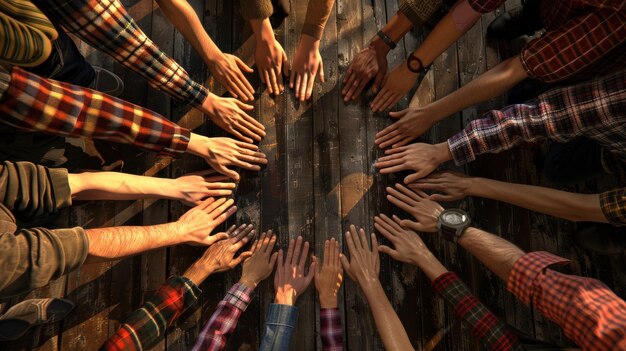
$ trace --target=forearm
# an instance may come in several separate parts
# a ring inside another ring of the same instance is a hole
[[[460,15],[455,15],[455,10],[459,7],[457,6],[447,13],[433,29],[421,45],[414,51],[414,55],[421,59],[424,65],[428,66],[471,28],[480,18],[480,14],[476,13],[464,14],[467,18],[468,23],[463,26],[458,26],[458,21],[454,19]]]
[[[465,248],[471,254],[485,265],[490,270],[503,280],[506,281],[513,266],[518,259],[524,255],[523,251],[513,244],[495,235],[474,227],[468,227],[457,243]]]
[[[179,227],[176,223],[168,223],[159,225],[145,226],[126,226],[103,228],[98,228],[86,230],[87,236],[89,240],[89,255],[87,259],[87,263],[118,259],[159,248],[182,243]]]
[[[157,0],[157,2],[167,17],[172,23],[176,29],[182,33],[185,38],[195,49],[207,64],[213,61],[222,54],[221,50],[216,45],[205,30],[196,13],[189,3],[185,0]]]
[[[496,66],[447,96],[434,102],[427,106],[430,110],[434,119],[438,121],[464,109],[479,103],[487,101],[502,94],[527,77],[526,72],[522,66],[519,56],[516,56],[500,63]],[[424,61],[424,65],[428,65],[428,61]]]
[[[189,130],[181,127],[152,111],[117,98],[96,91],[65,83],[46,79],[25,71],[17,67],[13,67],[9,86],[0,100],[0,113],[3,117],[1,122],[22,129],[43,132],[55,135],[85,137],[135,145],[146,150],[155,151],[171,156],[176,157],[185,152],[189,139]]]
[[[175,197],[171,193],[175,186],[173,179],[151,177],[134,175],[115,172],[87,172],[89,173],[71,174],[68,175],[72,198],[76,200],[131,200],[151,198],[159,198],[174,199]]]
[[[483,197],[512,204],[524,208],[534,211],[573,221],[587,221],[608,223],[607,219],[604,215],[601,208],[598,194],[580,194],[563,191],[545,187],[505,182],[484,178],[470,178],[470,183],[467,191],[467,195]]]
[[[400,320],[389,301],[384,291],[380,282],[372,282],[370,286],[362,287],[364,293],[367,299],[374,317],[377,328],[386,350],[393,351],[395,350],[400,351],[412,350],[414,349]]]
[[[272,27],[268,17],[263,19],[251,19],[250,24],[256,41],[269,40],[274,40],[274,35]]]

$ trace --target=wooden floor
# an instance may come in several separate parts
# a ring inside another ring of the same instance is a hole
[[[398,0],[338,0],[326,27],[321,44],[327,83],[315,86],[313,103],[297,104],[291,91],[276,98],[270,97],[255,75],[250,77],[257,90],[254,114],[267,128],[267,134],[260,147],[268,155],[269,165],[259,173],[245,172],[236,192],[237,223],[250,222],[262,230],[273,229],[280,236],[279,244],[285,248],[289,239],[301,235],[320,253],[325,239],[342,234],[352,222],[373,232],[373,216],[380,213],[404,215],[385,201],[385,187],[400,179],[375,173],[373,162],[382,154],[374,145],[374,135],[391,121],[385,114],[372,114],[366,106],[370,96],[348,106],[341,103],[340,80],[351,60],[397,10]],[[120,320],[142,303],[143,299],[157,289],[169,275],[183,272],[203,250],[181,245],[116,262],[86,266],[28,296],[66,296],[78,304],[74,312],[59,325],[38,329],[18,343],[0,345],[0,349],[95,350],[118,328]],[[476,222],[485,229],[497,233],[528,250],[545,249],[575,260],[575,272],[600,279],[626,298],[625,256],[606,258],[587,254],[575,246],[571,238],[573,224],[496,202],[475,198],[457,204],[469,210]],[[415,268],[381,257],[381,280],[416,349],[459,350],[478,350],[469,330],[455,318],[452,310],[435,295],[426,277]],[[538,338],[569,345],[560,329],[515,300],[506,290],[505,285],[462,250],[435,237],[425,236],[427,244],[449,269],[458,272],[484,303],[510,324]],[[519,43],[506,48],[484,40],[485,28],[497,14],[490,14],[437,60],[412,99],[404,99],[398,108],[426,103],[450,93],[499,62],[503,56],[519,48]],[[67,212],[60,225],[82,225],[86,227],[153,224],[177,219],[186,209],[179,203],[164,201],[141,201],[133,202],[97,202],[77,205]],[[130,0],[123,2],[141,27],[164,51],[170,54],[199,81],[205,81],[213,91],[224,92],[208,76],[204,63],[168,22],[156,5],[148,0]],[[80,44],[90,62],[115,70],[126,82],[124,98],[160,112],[201,133],[221,134],[195,111],[175,103],[147,86],[146,82],[102,54]],[[236,52],[251,64],[253,44],[249,39],[250,32],[231,1],[190,0],[211,35],[224,52]],[[240,276],[239,268],[230,273],[215,275],[202,285],[202,307],[182,317],[154,349],[188,350],[224,293]],[[488,177],[540,185],[541,150],[517,149],[503,154],[483,157],[464,169],[446,163],[445,167]],[[366,302],[356,285],[347,279],[341,292],[341,310],[347,350],[383,350]],[[228,345],[229,350],[258,350],[266,309],[274,294],[269,280],[261,284]],[[201,159],[188,156],[172,163],[124,146],[124,172],[172,178],[207,167]],[[320,350],[319,322],[313,286],[298,301],[300,317],[293,341],[292,350]],[[486,110],[502,106],[503,97],[461,112],[434,127],[422,140],[439,143]],[[275,32],[292,59],[306,10],[306,0],[292,0],[292,14]],[[420,43],[425,33],[418,27],[388,57],[392,68]],[[519,6],[519,1],[507,1],[507,10]],[[595,184],[588,184],[580,191],[595,191]]]

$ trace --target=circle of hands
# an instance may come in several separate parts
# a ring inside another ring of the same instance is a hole
[[[344,239],[349,257],[343,254],[338,240],[332,238],[324,242],[324,254],[322,262],[313,254],[307,269],[306,263],[309,255],[309,244],[300,237],[290,240],[286,252],[273,250],[277,240],[271,230],[261,234],[248,251],[235,255],[255,235],[251,225],[230,228],[227,232],[211,235],[212,231],[236,211],[233,200],[216,199],[212,196],[228,196],[236,186],[227,179],[239,180],[239,175],[228,167],[233,166],[257,171],[268,160],[253,143],[265,136],[265,127],[248,114],[254,107],[246,103],[254,100],[254,89],[244,75],[254,70],[236,56],[225,54],[209,67],[215,79],[227,89],[234,98],[222,98],[210,94],[202,108],[218,126],[234,135],[240,142],[227,138],[213,138],[201,141],[208,151],[203,156],[212,167],[224,176],[187,175],[179,178],[178,198],[186,204],[196,205],[179,220],[182,227],[187,229],[187,242],[202,245],[211,245],[204,255],[212,257],[219,272],[231,268],[243,261],[242,283],[253,288],[269,276],[276,266],[274,281],[277,303],[293,305],[314,279],[322,308],[336,308],[344,271],[364,289],[377,285],[380,267],[379,252],[387,254],[396,260],[421,266],[433,257],[417,232],[437,232],[437,219],[443,208],[435,201],[453,201],[466,196],[471,180],[462,174],[450,172],[433,172],[445,159],[438,145],[411,142],[424,133],[438,120],[428,106],[388,113],[397,121],[376,134],[375,143],[386,152],[375,164],[382,174],[404,171],[413,171],[404,180],[405,185],[400,184],[387,188],[387,200],[411,215],[412,220],[382,214],[374,218],[374,228],[392,244],[379,246],[375,234],[367,235],[364,230],[351,225]],[[260,79],[270,94],[276,95],[284,93],[286,80],[299,101],[310,100],[315,79],[324,82],[323,62],[319,49],[319,40],[302,34],[291,66],[283,48],[276,39],[271,28],[262,28],[256,42],[254,56]],[[364,49],[354,58],[343,79],[342,94],[346,103],[356,100],[371,81],[375,96],[370,105],[373,112],[388,110],[407,94],[419,77],[401,64],[388,72],[386,54],[371,46]],[[423,191],[439,192],[430,195]]]

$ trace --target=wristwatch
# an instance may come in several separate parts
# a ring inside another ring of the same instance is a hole
[[[418,74],[422,72],[425,73],[429,70],[430,66],[424,67],[424,65],[421,59],[412,53],[411,53],[407,59],[406,63],[408,70],[414,73]]]
[[[464,211],[460,209],[447,209],[439,214],[437,226],[440,234],[447,240],[456,243],[458,239],[462,236],[465,230],[470,226],[471,222],[469,215]]]

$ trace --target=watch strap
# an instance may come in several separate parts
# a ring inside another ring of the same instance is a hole
[[[378,31],[377,36],[392,50],[396,48],[397,44],[385,33],[381,30],[382,31]]]

